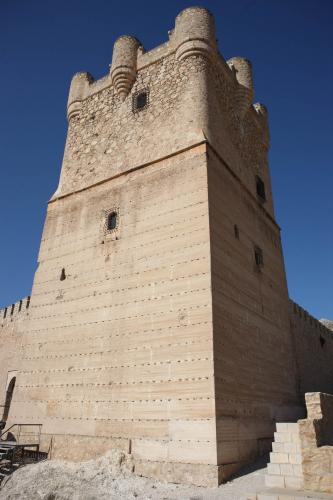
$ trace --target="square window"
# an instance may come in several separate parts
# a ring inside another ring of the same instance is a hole
[[[262,179],[258,176],[256,176],[256,192],[261,201],[266,201],[265,185]]]
[[[147,89],[143,89],[133,95],[132,104],[133,113],[134,112],[138,112],[144,109],[148,106],[149,102],[149,93]]]

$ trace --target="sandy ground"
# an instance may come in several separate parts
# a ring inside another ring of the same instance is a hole
[[[231,481],[217,488],[206,488],[186,486],[177,484],[164,483],[136,476],[132,473],[133,465],[130,456],[116,450],[112,450],[97,460],[78,463],[67,462],[58,460],[47,461],[23,467],[14,473],[2,486],[0,490],[0,500],[123,500],[129,500],[133,499],[148,500],[246,500],[249,494],[254,493],[262,488],[264,484],[265,461],[258,462],[251,469],[245,470]]]

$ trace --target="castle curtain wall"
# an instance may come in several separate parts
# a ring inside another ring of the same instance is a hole
[[[11,397],[9,400],[8,388],[12,378],[16,377],[17,371],[21,369],[22,355],[22,335],[28,315],[30,298],[25,298],[6,308],[0,310],[0,422],[3,418],[7,419],[10,408],[5,408],[11,401]]]
[[[333,331],[327,328],[315,318],[293,301],[290,301],[290,316],[291,338],[293,343],[295,356],[295,363],[297,378],[297,390],[303,400],[306,392],[323,392],[333,394]]]

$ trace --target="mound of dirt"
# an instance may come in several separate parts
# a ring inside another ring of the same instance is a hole
[[[79,463],[75,463],[58,460],[50,460],[22,467],[13,474],[2,486],[0,490],[0,500],[128,500],[132,499],[147,500],[236,500],[246,499],[249,492],[255,491],[263,485],[263,470],[256,471],[245,475],[217,488],[201,488],[160,482],[134,475],[132,457],[118,450],[111,450],[103,456],[97,459]]]

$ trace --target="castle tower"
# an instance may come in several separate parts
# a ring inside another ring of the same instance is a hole
[[[138,473],[174,480],[214,485],[265,449],[271,440],[275,421],[291,419],[299,412],[289,320],[289,305],[279,228],[275,221],[268,163],[269,136],[266,107],[253,103],[252,65],[244,58],[236,57],[226,62],[217,50],[213,16],[205,9],[196,7],[180,12],[167,42],[147,53],[137,39],[126,35],[115,42],[110,73],[96,82],[88,73],[77,73],[71,83],[68,104],[68,132],[59,186],[49,203],[27,321],[22,332],[22,356],[10,413],[11,422],[43,423],[43,446],[47,450],[52,437],[53,456],[79,460],[99,455],[113,446],[133,452]]]

